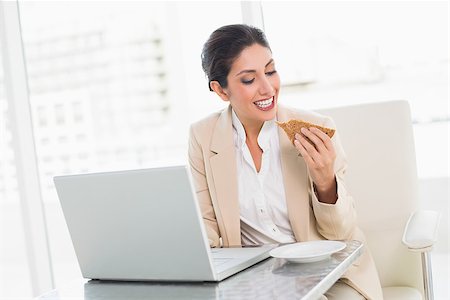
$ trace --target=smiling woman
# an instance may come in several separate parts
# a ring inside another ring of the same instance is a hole
[[[261,167],[263,152],[257,141],[259,132],[264,122],[274,119],[276,112],[276,104],[278,100],[278,93],[280,85],[280,79],[274,67],[274,62],[272,58],[270,49],[255,43],[245,48],[234,61],[226,79],[227,87],[223,87],[216,81],[211,81],[210,85],[215,92],[225,101],[230,102],[234,112],[239,119],[245,129],[246,135],[246,142],[255,165],[256,170],[259,172]]]
[[[287,243],[299,241],[352,239],[364,241],[364,236],[356,222],[356,214],[352,198],[345,189],[344,177],[346,162],[337,131],[333,139],[314,127],[301,130],[305,137],[297,135],[294,144],[276,126],[275,121],[285,122],[290,119],[300,119],[313,124],[334,128],[333,121],[328,117],[302,110],[296,110],[279,105],[280,79],[270,47],[262,31],[252,26],[238,24],[224,26],[214,31],[204,45],[202,55],[202,66],[208,78],[210,90],[214,91],[223,101],[229,103],[228,107],[191,125],[189,144],[189,159],[199,202],[211,247],[224,247],[273,243]],[[353,266],[323,297],[330,299],[382,299],[381,287],[373,261],[368,250],[362,256],[357,266]]]
[[[280,84],[280,79],[275,69],[275,64],[270,49],[255,43],[243,49],[238,58],[233,61],[232,66],[226,79],[224,87],[218,81],[212,80],[210,83],[211,88],[225,101],[230,102],[237,116],[247,130],[247,135],[255,139],[264,121],[272,120],[275,116],[276,110],[276,106]]]

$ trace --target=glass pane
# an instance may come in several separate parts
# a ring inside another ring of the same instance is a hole
[[[201,69],[200,54],[203,44],[212,30],[224,24],[241,22],[240,3],[216,2],[66,2],[54,2],[20,2],[23,36],[30,91],[30,97],[42,190],[46,212],[56,285],[81,276],[73,249],[53,184],[53,176],[58,175],[99,171],[138,168],[171,163],[185,163],[188,127],[191,121],[224,104],[219,100],[213,99]]]
[[[25,245],[21,208],[19,198],[13,147],[11,143],[12,136],[8,119],[8,105],[5,92],[5,81],[3,65],[2,49],[0,49],[0,299],[27,298],[32,297],[31,284],[31,279],[27,264],[26,243]]]
[[[289,105],[310,109],[354,104],[358,103],[404,99],[410,102],[414,123],[421,126],[415,126],[419,177],[450,176],[448,165],[448,136],[450,115],[448,97],[449,38],[448,17],[448,2],[372,1],[350,2],[338,1],[328,2],[318,1],[279,2],[263,1],[263,10],[266,32],[273,50],[283,84],[281,101]],[[434,155],[430,155],[432,149],[444,149]],[[286,31],[293,32],[286,38]]]

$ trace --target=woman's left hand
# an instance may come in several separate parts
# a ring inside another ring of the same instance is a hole
[[[310,175],[315,185],[316,190],[319,195],[333,195],[334,201],[330,201],[333,203],[338,199],[335,198],[336,194],[336,183],[334,169],[334,163],[336,156],[335,150],[330,138],[320,130],[314,127],[310,127],[309,129],[305,128],[301,129],[303,136],[297,133],[294,142],[295,146],[303,157],[308,167]],[[324,202],[331,203],[327,199],[324,201],[319,197],[319,201]],[[305,135],[312,143],[312,144],[304,137]]]

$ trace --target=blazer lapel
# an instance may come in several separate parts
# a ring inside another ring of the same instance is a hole
[[[309,239],[310,225],[310,220],[309,187],[307,167],[303,157],[300,156],[297,149],[293,145],[283,130],[279,126],[278,130],[280,145],[282,171],[284,182],[286,199],[288,211],[288,215],[293,232],[297,241],[304,241]],[[282,123],[294,117],[289,115],[289,110],[284,107],[279,105],[277,115],[277,120]]]
[[[223,245],[228,246],[241,245],[240,222],[240,211],[238,199],[237,178],[235,151],[233,143],[232,123],[231,110],[230,106],[222,112],[216,124],[213,134],[210,149],[215,154],[210,159],[210,164],[214,182],[216,199],[218,207],[215,211],[219,225],[223,224],[221,231]]]

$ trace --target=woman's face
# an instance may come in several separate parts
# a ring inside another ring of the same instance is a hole
[[[244,126],[262,126],[263,122],[275,118],[277,110],[277,100],[280,87],[280,79],[275,67],[271,51],[267,48],[258,44],[253,44],[242,51],[240,55],[234,62],[227,77],[228,85],[224,90],[226,97],[224,100],[230,101],[231,105]]]

